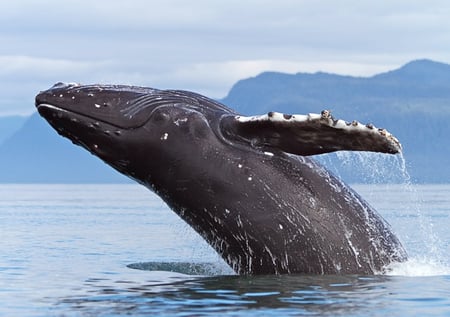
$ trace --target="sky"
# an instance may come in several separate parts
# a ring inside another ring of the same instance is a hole
[[[34,95],[58,82],[110,83],[190,90],[215,98],[224,98],[237,80],[255,76],[264,71],[276,71],[291,73],[320,71],[355,76],[367,76],[397,68],[412,60],[426,58],[450,64],[450,1],[420,0],[394,1],[336,0],[279,0],[275,1],[255,0],[195,0],[191,1],[173,0],[80,0],[50,1],[17,0],[0,2],[0,116],[28,115],[34,112]]]

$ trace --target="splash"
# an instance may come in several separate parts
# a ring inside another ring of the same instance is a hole
[[[316,156],[317,160],[324,165],[338,177],[348,183],[367,183],[371,184],[400,183],[410,182],[410,178],[407,169],[405,160],[402,155],[388,155],[380,153],[366,152],[341,151],[333,153]]]
[[[409,276],[413,277],[424,276],[441,276],[450,275],[450,265],[448,264],[437,261],[435,258],[421,257],[414,257],[403,263],[394,263],[388,266],[386,275],[391,276]]]
[[[389,155],[359,152],[343,152],[321,157],[319,160],[343,180],[352,183],[363,183],[367,185],[358,185],[352,186],[376,208],[388,221],[393,227],[409,254],[409,261],[402,263],[396,263],[388,267],[388,275],[421,276],[450,275],[450,262],[448,262],[448,255],[445,251],[445,245],[436,233],[433,216],[437,213],[434,201],[422,197],[428,197],[425,191],[430,189],[426,185],[422,186],[414,184],[408,169],[408,163],[402,154],[393,156]]]
[[[404,181],[402,185],[404,191],[410,202],[411,207],[410,207],[417,217],[418,233],[422,236],[423,244],[420,257],[413,258],[409,261],[413,268],[417,268],[421,266],[425,273],[427,267],[433,268],[438,272],[443,271],[438,269],[442,259],[445,258],[442,247],[444,245],[435,232],[433,227],[434,227],[431,217],[432,210],[425,210],[426,202],[421,198],[421,194],[418,190],[418,187],[414,185],[411,179],[404,156],[399,154],[401,165],[401,171]],[[447,273],[450,272],[447,265]],[[444,271],[446,266],[443,263],[443,265]]]

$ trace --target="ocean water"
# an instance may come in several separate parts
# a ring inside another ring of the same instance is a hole
[[[406,263],[395,266],[390,274],[371,276],[344,275],[340,276],[318,276],[302,275],[241,277],[234,275],[209,246],[205,243],[152,193],[137,185],[0,185],[0,316],[120,316],[124,315],[189,316],[450,316],[450,185],[356,185],[352,186],[386,218],[405,246],[411,259]]]

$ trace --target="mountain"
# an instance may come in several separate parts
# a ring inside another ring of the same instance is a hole
[[[418,60],[409,63],[398,69],[370,77],[360,77],[344,76],[319,72],[314,74],[303,73],[289,74],[266,72],[255,77],[242,80],[236,83],[222,102],[244,114],[251,115],[275,111],[289,113],[318,113],[324,109],[330,109],[335,117],[350,121],[355,120],[386,128],[402,142],[408,172],[393,170],[404,163],[400,157],[393,163],[389,160],[393,156],[372,154],[349,157],[345,154],[322,155],[317,157],[348,182],[374,181],[374,177],[369,177],[360,171],[365,170],[382,178],[378,181],[399,181],[399,177],[390,174],[410,174],[415,182],[442,183],[450,181],[450,148],[448,139],[450,129],[450,65],[427,60]],[[128,180],[82,149],[72,145],[69,141],[58,136],[42,118],[35,114],[24,125],[20,131],[0,145],[0,182],[65,182],[75,183],[98,182],[123,182]]]
[[[1,144],[7,139],[13,135],[17,130],[19,130],[26,120],[28,118],[24,116],[7,116],[5,117],[0,117],[0,144]]]
[[[391,112],[450,113],[450,108],[447,102],[450,97],[450,65],[426,60],[420,60],[411,62],[396,70],[366,78],[336,75],[318,72],[314,74],[299,73],[294,75],[270,72],[263,73],[253,78],[245,79],[238,82],[233,86],[229,94],[221,101],[240,110],[245,114],[277,110],[281,112],[316,111],[324,107],[329,107],[336,111],[362,116],[370,118],[374,115],[383,116],[385,109]]]

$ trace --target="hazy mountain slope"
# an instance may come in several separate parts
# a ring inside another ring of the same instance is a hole
[[[21,128],[24,123],[27,119],[27,117],[23,116],[8,116],[4,117],[0,117],[0,145],[7,139],[10,137]]]
[[[70,141],[59,136],[38,114],[34,114],[24,125],[22,129],[4,143],[0,148],[0,182],[7,183],[102,183],[114,183],[126,181],[127,179],[80,147],[72,145]]]

